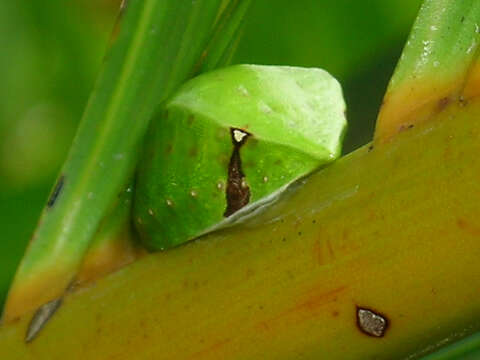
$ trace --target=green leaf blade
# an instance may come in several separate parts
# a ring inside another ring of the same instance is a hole
[[[24,311],[38,306],[60,295],[73,279],[91,239],[107,209],[130,177],[135,165],[139,146],[146,131],[150,117],[157,105],[166,99],[173,90],[190,75],[194,66],[207,43],[220,6],[220,0],[188,2],[147,0],[145,1],[129,1],[117,35],[107,55],[103,69],[88,104],[68,158],[61,172],[64,179],[64,185],[52,207],[44,211],[37,230],[17,273],[7,301],[4,318],[13,318]]]

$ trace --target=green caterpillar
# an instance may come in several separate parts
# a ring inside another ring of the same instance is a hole
[[[164,106],[152,123],[137,173],[134,209],[134,222],[144,244],[151,250],[163,250],[183,243],[200,235],[232,222],[257,208],[292,182],[320,166],[332,161],[340,155],[343,136],[346,126],[345,107],[340,84],[324,70],[278,66],[236,65],[199,76],[184,84]]]

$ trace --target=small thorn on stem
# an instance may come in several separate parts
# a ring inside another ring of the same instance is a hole
[[[28,343],[35,339],[42,329],[62,304],[63,298],[58,298],[47,303],[38,308],[32,318],[28,327],[27,332],[25,338],[25,342]]]

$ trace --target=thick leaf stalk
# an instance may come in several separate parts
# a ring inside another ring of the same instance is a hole
[[[435,120],[399,135],[396,140],[373,148],[369,144],[298,183],[287,191],[282,199],[259,216],[238,227],[213,234],[167,252],[150,255],[67,296],[62,307],[32,343],[23,343],[29,315],[0,329],[0,357],[11,359],[103,359],[107,358],[164,359],[263,359],[311,359],[392,359],[417,358],[439,345],[447,343],[480,328],[480,268],[477,261],[480,256],[480,200],[478,145],[480,141],[480,103],[472,101],[465,106],[453,105],[438,114]],[[365,332],[372,327],[357,318],[360,310],[376,314],[386,321],[379,337]]]

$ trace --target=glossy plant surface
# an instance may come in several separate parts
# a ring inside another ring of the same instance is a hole
[[[151,255],[66,297],[63,306],[35,340],[26,346],[23,341],[30,316],[0,328],[0,356],[4,358],[95,359],[115,358],[160,359],[264,359],[266,353],[277,359],[310,359],[328,354],[329,359],[354,359],[363,358],[392,359],[413,358],[479,328],[480,254],[480,202],[476,196],[480,193],[478,148],[480,133],[480,104],[472,101],[467,105],[450,104],[431,123],[420,125],[401,134],[392,142],[374,147],[367,145],[306,179],[289,190],[283,199],[260,216],[241,226],[213,234],[167,252]],[[389,321],[383,337],[369,336],[360,330],[357,320],[359,308],[371,311]]]

